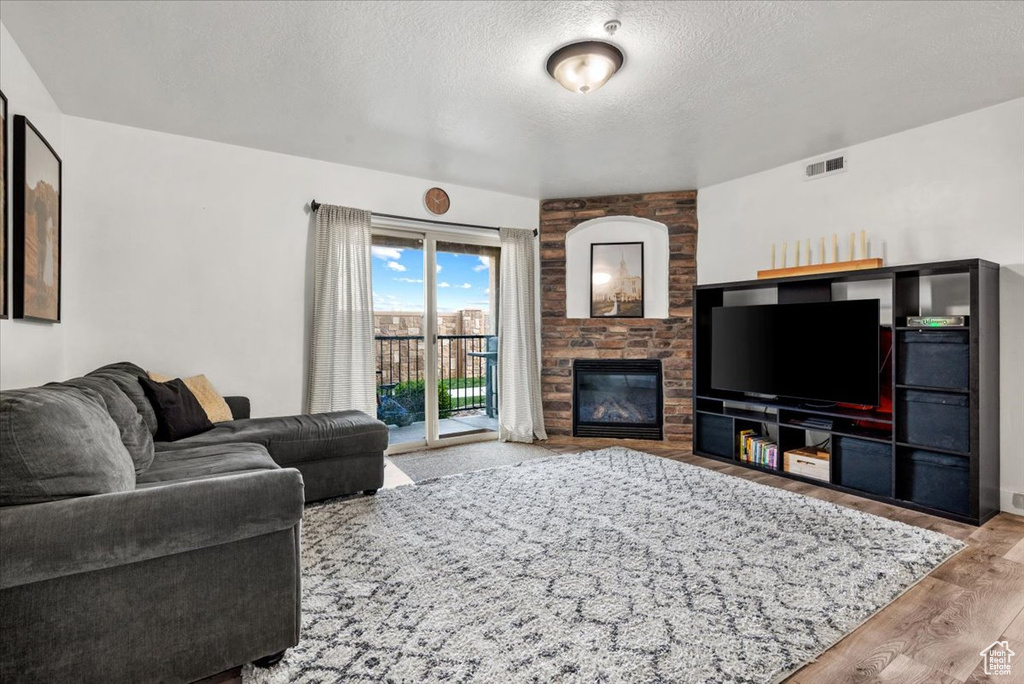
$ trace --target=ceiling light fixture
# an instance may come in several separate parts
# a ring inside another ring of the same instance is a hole
[[[591,93],[604,85],[622,66],[624,57],[622,51],[614,45],[601,41],[582,41],[567,45],[555,51],[547,60],[547,71],[557,82],[570,91],[583,94]]]

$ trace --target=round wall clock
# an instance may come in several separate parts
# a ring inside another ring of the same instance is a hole
[[[428,190],[425,195],[424,200],[427,210],[436,215],[441,215],[446,213],[450,207],[450,199],[447,193],[440,188],[435,187]]]

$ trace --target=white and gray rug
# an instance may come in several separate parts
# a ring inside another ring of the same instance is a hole
[[[353,500],[308,507],[303,526],[303,639],[276,668],[244,672],[246,682],[638,682],[765,683],[775,681],[815,657],[964,546],[961,542],[940,534],[708,470],[622,448],[612,448],[438,479]]]

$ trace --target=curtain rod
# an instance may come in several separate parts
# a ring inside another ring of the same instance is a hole
[[[387,218],[428,224],[496,231],[500,231],[500,227],[489,226],[476,224],[460,223],[420,218],[389,214],[385,213],[371,212],[371,216],[381,218]],[[310,201],[310,207],[314,214],[321,205],[316,199]],[[532,232],[535,237],[539,234],[535,228]]]

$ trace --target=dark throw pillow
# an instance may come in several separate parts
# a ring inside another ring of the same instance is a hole
[[[155,437],[157,441],[174,441],[209,430],[213,425],[198,400],[180,378],[165,382],[157,382],[145,377],[139,377],[138,380],[156,415],[157,421],[157,429]]]

